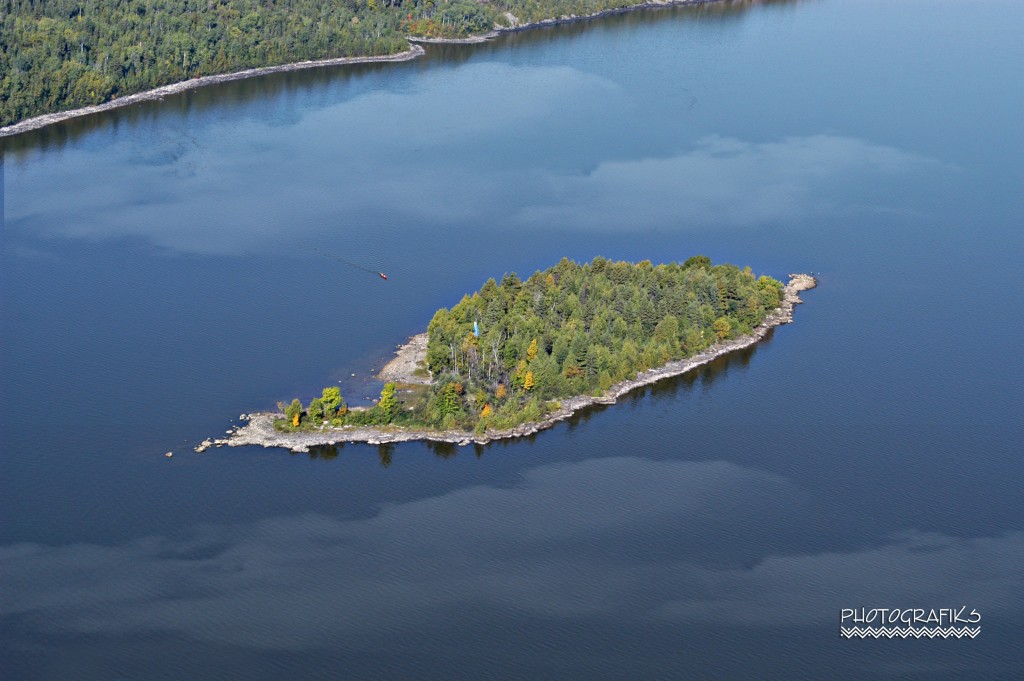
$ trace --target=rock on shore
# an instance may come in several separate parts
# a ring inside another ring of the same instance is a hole
[[[339,427],[323,426],[319,429],[294,433],[279,432],[274,427],[274,420],[285,416],[277,413],[258,413],[248,415],[249,423],[237,429],[226,439],[204,442],[196,451],[201,451],[211,445],[280,447],[303,453],[313,446],[352,442],[378,444],[425,440],[463,445],[472,443],[485,444],[494,440],[528,436],[566,419],[577,411],[595,404],[613,404],[623,395],[633,390],[672,376],[677,376],[729,353],[748,347],[763,339],[773,327],[792,322],[794,307],[802,302],[799,293],[817,286],[816,278],[806,274],[791,274],[780,305],[749,335],[717,343],[699,354],[637,374],[636,378],[615,384],[602,396],[579,396],[562,399],[560,408],[546,416],[542,421],[520,425],[508,430],[489,430],[482,435],[462,430],[444,431],[344,426]],[[413,372],[402,373],[403,369],[416,366],[415,358],[422,348],[425,357],[427,334],[418,334],[399,350],[396,358],[385,367],[380,376],[385,378],[385,371],[394,364],[387,380],[398,380]]]
[[[397,350],[395,358],[388,362],[378,374],[378,378],[386,382],[425,384],[431,384],[431,379],[426,368],[426,359],[428,339],[428,333],[422,333],[411,337],[408,341]]]

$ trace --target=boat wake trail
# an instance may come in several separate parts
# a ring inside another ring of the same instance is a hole
[[[333,254],[324,252],[314,248],[314,252],[321,256],[356,269],[379,276],[383,279],[387,279],[387,276],[379,269],[375,269],[361,265]]]

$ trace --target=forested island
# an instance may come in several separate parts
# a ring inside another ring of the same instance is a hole
[[[396,378],[385,383],[379,399],[372,407],[349,408],[337,387],[329,387],[307,404],[296,398],[289,405],[279,404],[281,413],[252,415],[248,425],[234,432],[229,439],[203,442],[200,451],[213,444],[283,446],[301,451],[311,445],[350,441],[378,442],[425,439],[455,442],[485,441],[535,432],[592,403],[609,403],[635,387],[684,372],[721,355],[757,342],[774,326],[791,321],[798,292],[816,285],[813,277],[794,274],[788,286],[773,278],[728,264],[714,265],[705,256],[695,256],[681,263],[615,262],[600,257],[582,265],[567,259],[522,281],[515,273],[492,279],[450,309],[437,310],[424,337],[417,337],[398,354],[405,367],[382,374]]]
[[[346,0],[325,3],[307,0],[111,0],[4,0],[0,14],[0,126],[9,126],[25,119],[110,102],[129,95],[206,76],[313,60],[404,54],[415,57],[407,39],[460,39],[524,27],[547,20],[567,19],[638,6],[707,1],[703,0]]]

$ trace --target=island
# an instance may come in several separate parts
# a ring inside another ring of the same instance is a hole
[[[246,424],[229,432],[228,438],[206,440],[197,447],[261,445],[307,452],[310,446],[355,442],[378,444],[424,439],[465,445],[534,434],[594,404],[611,404],[630,390],[676,375],[758,342],[775,326],[790,322],[801,291],[816,287],[816,280],[807,274],[792,274],[788,283],[729,264],[714,265],[706,256],[694,256],[684,261],[664,264],[617,262],[598,257],[583,265],[566,259],[523,280],[513,273],[491,280],[451,308],[436,311],[426,333],[412,337],[381,372],[384,387],[374,406],[349,407],[335,385],[305,404],[297,398],[273,412],[242,415]]]

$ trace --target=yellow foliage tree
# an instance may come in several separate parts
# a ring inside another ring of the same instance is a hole
[[[496,398],[500,400],[505,398],[507,394],[507,390],[504,384],[499,384],[496,390],[495,394]]]
[[[533,361],[536,357],[538,353],[538,342],[536,338],[534,338],[528,347],[527,352],[527,361]]]
[[[292,421],[292,425],[295,427],[299,426],[300,420],[300,414],[296,412],[293,416]]]
[[[492,412],[492,408],[489,403],[485,404],[480,414],[480,418],[485,418],[490,416]]]
[[[533,371],[528,370],[525,375],[524,382],[523,386],[525,391],[530,391],[534,386],[534,382]]]

